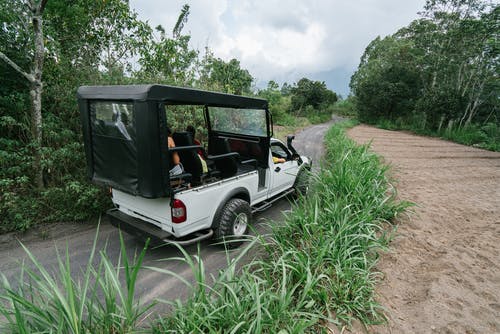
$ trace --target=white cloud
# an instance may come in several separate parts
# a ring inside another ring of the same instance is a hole
[[[153,26],[161,24],[169,31],[174,25],[183,4],[188,3],[191,9],[189,20],[184,29],[191,34],[193,47],[202,50],[207,44],[217,56],[227,60],[237,58],[252,75],[262,82],[272,80],[294,82],[302,76],[338,69],[354,71],[367,44],[378,35],[384,36],[393,33],[417,17],[417,12],[422,9],[425,0],[408,1],[394,0],[368,0],[346,1],[335,0],[287,1],[277,0],[257,1],[253,0],[231,1],[225,0],[205,1],[151,0],[147,1],[131,0],[130,4],[132,8],[138,11],[142,19],[148,19]],[[345,90],[348,83],[344,82]]]

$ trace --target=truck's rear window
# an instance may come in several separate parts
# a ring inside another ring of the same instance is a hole
[[[264,137],[267,136],[267,130],[266,111],[263,109],[243,109],[214,107],[209,107],[209,115],[212,130],[231,133],[248,135]]]
[[[132,140],[134,132],[134,123],[133,102],[115,101],[92,101],[90,105],[91,116],[93,125],[94,134],[119,138],[128,140]]]

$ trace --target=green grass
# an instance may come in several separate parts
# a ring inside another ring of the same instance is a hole
[[[2,275],[0,302],[0,329],[1,333],[128,333],[134,331],[147,316],[149,310],[155,304],[143,305],[135,298],[135,284],[148,244],[131,264],[126,254],[123,239],[120,234],[121,248],[120,262],[115,266],[108,258],[104,252],[99,252],[100,260],[98,265],[93,265],[96,254],[96,235],[89,260],[81,280],[77,281],[71,276],[70,260],[67,248],[64,258],[58,255],[58,270],[53,274],[39,262],[33,254],[22,244],[32,265],[28,266],[23,263],[18,288],[13,288],[8,280]]]
[[[432,130],[415,126],[411,124],[407,124],[402,121],[395,122],[388,120],[379,120],[376,124],[377,127],[389,130],[407,130],[422,135],[437,137],[465,145],[481,148],[492,151],[500,151],[500,126],[495,123],[490,122],[482,125],[474,124],[470,124],[462,127],[454,126],[446,127],[439,130]]]
[[[279,125],[275,124],[273,127],[273,137],[282,140],[286,143],[286,137],[289,135],[293,134],[310,125],[312,125],[311,124],[307,118],[303,117],[296,117],[294,123],[291,125]]]
[[[488,123],[482,126],[474,125],[474,124],[459,128],[458,127],[448,128],[439,132],[440,137],[462,144],[475,146],[481,148],[493,151],[500,151],[500,126],[494,123]]]
[[[273,232],[266,238],[253,240],[261,249],[261,257],[241,267],[238,273],[234,268],[236,261],[216,278],[213,286],[208,285],[205,280],[200,280],[192,298],[186,304],[178,303],[175,313],[161,320],[156,328],[158,333],[175,332],[231,333],[235,332],[264,333],[323,333],[327,322],[345,326],[355,317],[365,324],[379,323],[384,321],[383,311],[374,298],[374,288],[379,276],[374,268],[380,252],[386,248],[392,234],[390,222],[410,204],[395,201],[395,192],[386,176],[387,168],[382,165],[376,155],[370,153],[367,146],[359,147],[345,137],[342,126],[336,126],[327,134],[326,141],[328,162],[317,177],[313,191],[294,206],[293,212],[287,216],[284,224],[273,225]]]
[[[95,247],[82,281],[75,282],[70,274],[68,256],[59,259],[60,267],[56,277],[51,276],[27,249],[36,270],[24,269],[29,279],[21,278],[22,286],[13,290],[5,279],[1,295],[0,312],[5,319],[0,319],[2,333],[128,333],[139,331],[158,333],[324,333],[328,324],[346,326],[355,318],[366,324],[384,322],[384,313],[374,298],[374,288],[380,277],[375,268],[380,251],[386,249],[393,230],[390,221],[410,204],[395,201],[395,192],[386,175],[387,169],[366,146],[357,146],[344,135],[344,124],[333,127],[326,136],[326,162],[318,175],[314,177],[313,188],[308,196],[298,200],[282,224],[272,224],[271,235],[255,237],[235,254],[227,253],[227,267],[213,277],[208,275],[200,255],[190,256],[181,246],[182,257],[173,259],[188,263],[196,281],[191,283],[171,271],[154,267],[141,268],[175,276],[190,288],[191,296],[185,301],[163,301],[173,306],[172,313],[155,320],[146,320],[148,311],[154,304],[143,305],[134,297],[137,274],[142,265],[145,248],[133,263],[128,262],[122,241],[121,263],[114,267],[104,252],[100,253],[100,263],[96,268],[92,265]],[[120,276],[125,274],[125,287],[120,286]],[[253,261],[244,260],[253,255]]]

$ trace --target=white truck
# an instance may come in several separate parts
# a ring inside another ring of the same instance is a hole
[[[308,179],[312,161],[307,157],[298,155],[292,145],[293,136],[288,136],[287,145],[272,137],[272,119],[266,100],[164,85],[132,85],[128,86],[82,86],[77,90],[86,153],[88,174],[92,182],[109,187],[115,207],[107,212],[112,224],[136,236],[185,245],[213,237],[222,240],[231,240],[228,246],[239,245],[238,241],[246,233],[254,212],[264,210],[277,200],[290,194],[305,193],[308,188]],[[190,132],[178,131],[171,134],[176,148],[168,147],[167,128],[169,116],[180,105],[195,106],[204,113],[208,145],[207,151],[200,145],[195,145]],[[182,174],[172,176],[169,172],[172,167],[174,151],[178,155],[183,166]]]

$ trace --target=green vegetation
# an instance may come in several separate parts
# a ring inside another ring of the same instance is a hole
[[[351,117],[356,117],[357,115],[355,105],[353,101],[353,97],[349,96],[348,98],[339,100],[335,103],[332,110],[333,114],[341,116]]]
[[[135,286],[138,274],[147,248],[147,243],[139,255],[130,263],[126,253],[123,240],[120,235],[121,249],[121,257],[117,267],[110,261],[104,252],[100,252],[100,262],[95,266],[93,262],[96,255],[96,234],[91,254],[81,280],[77,281],[71,275],[70,261],[68,249],[64,257],[58,257],[59,270],[56,274],[52,274],[37,261],[35,257],[27,248],[23,246],[34,268],[23,264],[18,288],[11,287],[11,283],[2,275],[0,295],[0,329],[3,333],[129,333],[136,330],[154,304],[143,305],[135,299]]]
[[[279,125],[290,126],[296,126],[297,119],[301,117],[305,117],[313,124],[322,123],[331,119],[334,104],[338,99],[337,95],[326,87],[325,82],[316,81],[312,81],[306,78],[302,78],[296,84],[290,85],[285,82],[280,90],[278,83],[270,81],[267,88],[258,92],[258,96],[262,97],[268,100],[270,104],[270,111],[272,112],[275,123]]]
[[[469,124],[465,126],[459,127],[451,125],[445,128],[437,130],[422,129],[413,125],[399,122],[395,122],[388,120],[380,120],[375,124],[381,128],[391,130],[406,130],[414,132],[418,134],[430,136],[437,136],[448,140],[467,145],[494,151],[500,151],[500,125],[489,122],[483,125],[477,124]]]
[[[474,0],[428,0],[419,19],[390,36],[383,38],[377,37],[367,47],[361,59],[357,72],[352,76],[350,84],[357,113],[360,121],[397,129],[406,129],[421,133],[439,136],[466,144],[496,150],[500,147],[498,131],[500,124],[500,108],[499,99],[500,83],[498,79],[500,50],[498,41],[499,37],[500,7],[488,1]]]
[[[310,117],[315,123],[329,117],[321,108],[327,107],[327,100],[331,102],[335,94],[327,90],[323,83],[301,79],[298,84],[284,84],[280,91],[274,84],[270,89],[255,93],[251,90],[253,78],[237,59],[226,61],[214,56],[208,47],[203,54],[189,46],[191,36],[182,30],[189,17],[190,7],[185,4],[180,10],[179,17],[171,32],[160,26],[153,28],[146,22],[141,21],[125,0],[94,1],[90,0],[67,1],[63,0],[26,0],[20,1],[0,0],[0,74],[0,190],[0,233],[16,230],[24,230],[37,223],[59,221],[75,221],[86,220],[96,216],[111,204],[104,191],[90,184],[87,179],[80,120],[76,98],[76,89],[82,85],[157,83],[199,88],[235,94],[257,95],[270,98],[270,108],[274,115],[275,124],[285,126],[292,130],[304,124],[297,116]],[[183,130],[187,123],[195,125],[202,139],[204,134],[203,115],[194,108],[183,109],[178,107],[168,121],[174,130]],[[323,98],[325,102],[320,105],[309,106],[310,101],[301,105],[298,111],[293,109],[292,103],[299,95],[314,93]],[[306,90],[302,88],[303,83],[311,83]]]
[[[273,137],[281,140],[285,142],[288,135],[293,134],[306,127],[311,125],[310,121],[307,118],[303,117],[297,117],[294,122],[293,125],[287,125],[283,126],[279,125],[274,125],[273,130]]]
[[[228,266],[212,280],[207,274],[200,255],[192,256],[179,247],[184,257],[173,259],[186,262],[194,274],[195,282],[191,283],[168,270],[150,267],[142,268],[176,276],[189,287],[192,293],[186,302],[172,300],[173,313],[158,320],[144,319],[153,304],[143,305],[134,298],[134,287],[144,250],[133,263],[128,263],[122,240],[121,263],[114,267],[102,252],[100,264],[95,268],[91,257],[82,282],[76,283],[70,276],[67,257],[60,260],[60,271],[57,278],[51,277],[30,253],[29,258],[35,263],[36,272],[25,269],[29,279],[17,289],[12,289],[4,278],[0,307],[0,312],[6,319],[0,319],[1,332],[70,332],[79,333],[102,332],[131,332],[138,330],[156,333],[188,333],[192,332],[213,333],[285,333],[325,333],[328,323],[343,326],[356,317],[365,324],[384,322],[383,312],[374,299],[374,288],[379,276],[374,268],[380,251],[385,249],[391,236],[391,220],[404,210],[409,204],[395,201],[395,192],[386,175],[388,167],[383,166],[376,155],[370,152],[368,146],[357,146],[345,136],[343,128],[348,124],[333,127],[326,136],[327,159],[313,185],[314,189],[295,206],[293,215],[288,215],[284,223],[272,226],[272,233],[265,238],[255,237],[233,260],[228,253]],[[125,291],[121,290],[119,272],[120,264],[125,274]],[[251,254],[258,254],[254,260],[246,264],[241,260]]]

